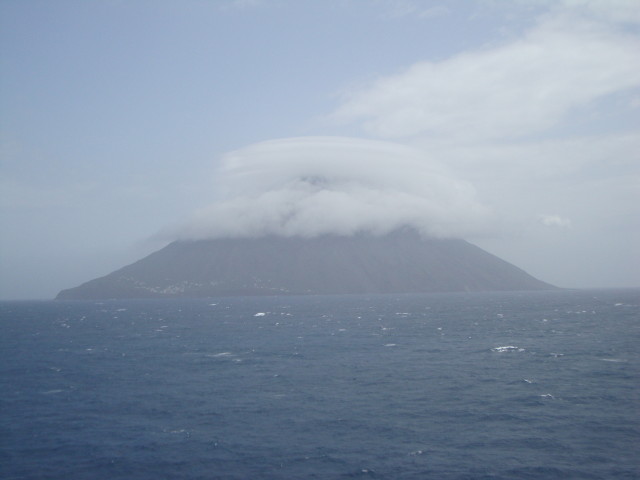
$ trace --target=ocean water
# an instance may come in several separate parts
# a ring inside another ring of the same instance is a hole
[[[0,478],[6,479],[462,479],[640,479],[640,290],[520,293],[226,298],[160,301],[55,302],[4,302],[0,304]]]

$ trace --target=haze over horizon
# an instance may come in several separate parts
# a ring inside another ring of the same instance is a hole
[[[313,236],[324,234],[383,233],[408,225],[429,236],[463,238],[553,285],[578,288],[640,287],[640,4],[632,0],[497,1],[341,0],[315,3],[290,0],[150,1],[33,1],[0,3],[0,122],[1,299],[53,298],[58,291],[108,273],[146,255],[174,239],[264,235]]]

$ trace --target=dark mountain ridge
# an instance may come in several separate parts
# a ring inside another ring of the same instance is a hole
[[[323,236],[312,238],[270,236],[259,238],[226,238],[192,241],[176,241],[140,260],[103,277],[92,280],[77,287],[61,291],[56,299],[159,298],[258,295],[358,294],[520,290],[538,290],[556,288],[531,276],[522,270],[463,240],[426,238],[411,230],[401,230],[387,235]]]

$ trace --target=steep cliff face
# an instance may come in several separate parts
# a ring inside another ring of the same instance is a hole
[[[535,290],[554,288],[510,264],[463,240],[451,239],[424,239],[412,231],[399,231],[384,236],[358,235],[350,237],[324,236],[315,238],[277,237],[226,239],[175,242],[141,260],[105,276],[59,293],[57,299],[155,298],[254,295],[344,294],[357,293],[407,293],[461,291]]]

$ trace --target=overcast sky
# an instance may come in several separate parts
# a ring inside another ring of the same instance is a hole
[[[108,273],[164,246],[170,239],[262,234],[305,235],[367,231],[382,233],[405,223],[428,235],[463,237],[545,281],[564,287],[640,287],[640,3],[636,0],[425,1],[413,0],[40,0],[0,0],[0,234],[0,299],[52,298],[58,291]]]

